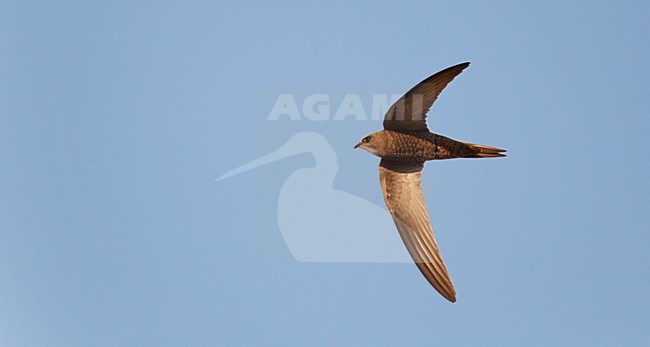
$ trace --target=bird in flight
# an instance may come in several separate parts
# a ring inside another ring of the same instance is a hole
[[[400,236],[413,260],[426,279],[443,297],[452,302],[456,302],[456,293],[435,241],[426,208],[421,187],[421,174],[425,161],[458,158],[481,158],[504,157],[504,149],[458,141],[430,132],[426,123],[426,114],[443,89],[471,63],[466,62],[445,69],[427,78],[411,89],[391,106],[385,115],[383,123],[384,130],[367,135],[353,148],[361,148],[381,158],[379,166],[379,178],[384,201],[394,221]]]

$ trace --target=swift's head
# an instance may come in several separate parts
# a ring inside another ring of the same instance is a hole
[[[381,156],[381,154],[385,148],[387,140],[386,132],[381,131],[380,132],[376,132],[368,135],[361,139],[361,141],[353,148],[360,148],[365,150],[372,154],[377,156]]]

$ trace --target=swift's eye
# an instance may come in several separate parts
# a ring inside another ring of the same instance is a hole
[[[366,143],[370,141],[372,139],[370,138],[372,137],[368,136],[362,139],[363,144],[364,143]]]

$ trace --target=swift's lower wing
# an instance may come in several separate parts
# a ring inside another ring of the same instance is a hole
[[[409,253],[424,276],[435,289],[449,301],[456,302],[456,293],[439,252],[428,217],[421,187],[421,171],[425,162],[398,162],[382,159],[379,168],[380,183],[382,188],[384,200],[392,216],[401,237]]]

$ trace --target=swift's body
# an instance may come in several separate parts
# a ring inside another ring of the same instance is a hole
[[[426,114],[444,87],[467,67],[470,63],[462,63],[436,73],[412,88],[389,109],[384,118],[384,130],[366,136],[355,146],[382,158],[379,167],[379,177],[384,200],[392,216],[401,238],[414,261],[429,283],[442,295],[451,302],[456,302],[456,293],[435,241],[427,213],[421,188],[421,172],[426,161],[457,158],[478,158],[503,157],[505,150],[493,147],[468,143],[455,140],[430,132],[426,124]]]

